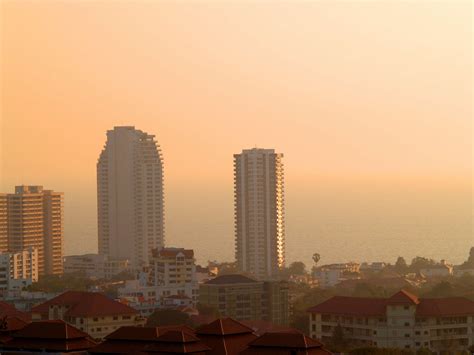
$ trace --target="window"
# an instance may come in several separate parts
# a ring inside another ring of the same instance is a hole
[[[96,322],[98,321],[98,318],[93,318],[93,321]]]

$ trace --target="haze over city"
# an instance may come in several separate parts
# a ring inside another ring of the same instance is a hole
[[[15,185],[40,184],[65,193],[65,255],[97,252],[96,163],[106,139],[106,131],[116,126],[133,126],[155,136],[163,152],[166,244],[193,247],[199,262],[234,260],[233,192],[233,154],[252,147],[271,148],[284,155],[287,261],[310,261],[312,253],[319,252],[324,262],[351,260],[394,260],[400,255],[411,258],[417,255],[463,262],[472,243],[472,38],[470,2],[414,3],[301,3],[296,6],[286,3],[226,3],[186,4],[166,2],[118,2],[112,7],[103,2],[67,2],[2,2],[2,70],[1,191],[12,191]]]

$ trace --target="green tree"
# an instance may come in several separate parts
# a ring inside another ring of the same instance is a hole
[[[290,275],[305,275],[306,273],[306,267],[304,263],[300,261],[295,261],[297,262],[294,262],[289,266],[288,271]]]
[[[410,267],[410,271],[415,272],[419,272],[421,269],[429,267],[430,267],[437,264],[436,263],[433,259],[429,259],[424,257],[416,256],[412,261]]]
[[[400,273],[403,274],[405,274],[408,270],[408,266],[404,258],[400,256],[399,256],[395,264],[395,270]]]

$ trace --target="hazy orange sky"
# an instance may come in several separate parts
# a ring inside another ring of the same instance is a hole
[[[285,154],[287,197],[287,227],[291,257],[292,235],[310,235],[317,212],[334,205],[334,213],[347,215],[347,220],[357,219],[352,212],[362,209],[401,215],[413,207],[429,220],[455,214],[466,227],[458,238],[472,242],[472,5],[470,1],[291,2],[249,1],[218,2],[116,1],[3,1],[1,11],[2,66],[1,135],[1,191],[11,191],[15,184],[40,184],[66,193],[66,252],[95,248],[95,165],[107,131],[115,125],[131,125],[156,135],[165,159],[165,187],[168,241],[195,246],[193,239],[203,235],[222,238],[232,249],[232,154],[253,146],[272,148]],[[89,242],[79,245],[78,238],[86,238]],[[86,223],[94,226],[86,230],[81,229]]]

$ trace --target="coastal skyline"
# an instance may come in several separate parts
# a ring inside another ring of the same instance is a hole
[[[247,5],[188,7],[172,4],[114,6],[113,11],[99,4],[31,4],[3,3],[2,128],[1,191],[11,191],[14,185],[39,184],[65,192],[66,254],[96,251],[95,165],[107,130],[116,125],[131,125],[157,136],[164,153],[167,239],[169,245],[189,245],[197,250],[196,241],[220,239],[230,261],[233,255],[232,196],[232,154],[253,146],[271,147],[285,154],[286,178],[288,259],[293,261],[301,249],[313,248],[327,258],[319,245],[330,238],[343,245],[364,236],[380,256],[384,244],[374,245],[379,237],[406,241],[406,255],[417,249],[437,249],[426,256],[441,255],[443,245],[429,242],[450,239],[458,251],[455,258],[461,260],[472,243],[472,122],[471,95],[472,59],[469,3],[441,4],[343,5],[308,4],[272,6],[271,10],[260,4]]]

